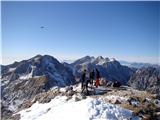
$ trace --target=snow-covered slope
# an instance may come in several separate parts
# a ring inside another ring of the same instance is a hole
[[[102,99],[98,99],[88,98],[87,99],[76,102],[75,102],[72,100],[66,101],[67,99],[67,97],[63,97],[63,96],[60,97],[58,96],[50,102],[45,104],[41,104],[37,102],[30,107],[30,108],[23,110],[19,112],[21,119],[19,120],[52,120],[50,119],[57,120],[126,120],[130,119],[135,120],[139,120],[139,118],[135,116],[133,116],[132,111],[125,109],[115,105],[109,103],[105,103]]]
[[[30,100],[23,103],[24,107],[22,107],[21,111],[15,113],[12,117],[13,118],[17,117],[17,120],[52,120],[88,120],[137,120],[141,118],[148,119],[153,119],[155,120],[160,118],[159,113],[159,97],[158,99],[151,94],[145,91],[139,91],[132,88],[131,87],[123,86],[120,88],[105,87],[103,86],[97,88],[93,88],[96,94],[88,95],[90,96],[85,96],[80,94],[81,90],[81,88],[80,84],[76,84],[76,85],[68,87],[60,88],[55,87],[48,91],[41,94]],[[91,89],[89,89],[90,91],[91,93]]]

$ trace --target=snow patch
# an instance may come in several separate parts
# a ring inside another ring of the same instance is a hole
[[[9,83],[9,80],[5,79],[7,80],[2,80],[1,82],[1,86],[4,86]]]
[[[100,59],[98,63],[96,64],[98,65],[102,65],[106,63],[107,61],[104,59]]]
[[[33,77],[33,72],[35,68],[35,66],[31,66],[32,69],[30,73],[25,75],[20,76],[19,79],[29,79]]]
[[[132,114],[132,111],[125,109],[115,105],[109,103],[105,103],[104,101],[100,99],[95,99],[97,100],[92,100],[90,103],[89,111],[90,115],[89,113],[90,117],[89,116],[90,120],[127,120],[129,119],[136,120],[140,119],[138,117],[134,117]]]
[[[130,119],[135,120],[139,120],[139,118],[134,116],[132,116],[132,111],[125,109],[115,105],[109,103],[105,103],[102,99],[98,99],[88,98],[87,99],[76,102],[75,102],[72,100],[66,101],[67,97],[63,96],[59,96],[51,100],[51,102],[43,104],[41,104],[37,102],[30,107],[30,108],[20,111],[19,113],[21,117],[21,119],[19,120],[51,120],[49,119],[58,120],[126,120]]]
[[[17,107],[23,103],[23,100],[14,100],[16,101],[12,102],[11,103],[9,106],[9,110],[14,111],[15,111],[19,108]]]
[[[9,68],[9,72],[11,72],[15,70],[16,68],[17,67],[13,68]]]
[[[107,95],[105,98],[108,100],[113,100],[113,101],[117,100],[124,103],[127,102],[128,98],[126,97],[122,97],[114,95]]]

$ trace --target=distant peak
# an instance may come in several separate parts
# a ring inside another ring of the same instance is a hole
[[[90,60],[91,58],[91,57],[87,55],[87,56],[82,57],[81,60]]]
[[[117,61],[116,58],[111,58],[111,61]]]
[[[98,56],[97,59],[105,59],[101,56]]]
[[[49,57],[53,58],[53,56],[49,55],[45,55],[42,57],[48,57],[51,58]]]
[[[88,55],[84,57],[82,58],[90,58],[90,56]]]
[[[41,59],[46,60],[57,60],[57,59],[50,55],[41,55],[39,54],[34,57],[30,59],[32,60],[33,59],[36,61]]]
[[[104,59],[107,61],[111,61],[110,60],[108,57]]]
[[[43,56],[39,54],[34,57],[32,58],[38,58]]]

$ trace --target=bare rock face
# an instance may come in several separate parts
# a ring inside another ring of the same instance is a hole
[[[160,67],[146,67],[144,68],[138,69],[135,74],[132,75],[128,83],[129,83],[130,86],[139,90],[147,90],[149,92],[153,93],[158,94],[159,97],[160,93]]]
[[[1,118],[2,120],[9,119],[13,113],[12,111],[8,109],[8,106],[4,106],[2,103],[1,108],[1,112],[2,110],[1,114]]]
[[[15,114],[17,115],[14,115],[10,118],[13,120],[20,120],[20,114]]]

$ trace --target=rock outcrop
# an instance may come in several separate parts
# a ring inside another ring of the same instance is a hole
[[[139,90],[147,90],[148,92],[155,93],[159,95],[160,95],[160,67],[146,67],[139,69],[135,72],[136,73],[132,75],[128,83],[130,86]]]

